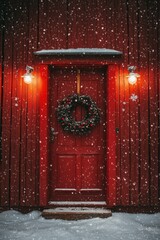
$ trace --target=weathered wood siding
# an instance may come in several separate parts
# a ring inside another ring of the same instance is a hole
[[[116,206],[157,206],[159,202],[158,190],[160,186],[158,175],[160,171],[160,163],[158,150],[160,133],[158,131],[160,122],[158,118],[160,98],[160,1],[156,0],[75,0],[5,0],[1,2],[0,37],[0,109],[1,117],[0,121],[2,156],[0,163],[0,206],[39,206],[39,153],[40,149],[39,136],[40,132],[39,125],[39,88],[36,78],[31,86],[24,85],[21,77],[25,71],[26,64],[34,66],[34,59],[33,52],[37,50],[48,49],[75,48],[109,48],[118,50],[123,52],[123,60],[116,79],[116,106],[115,121],[117,130],[116,141],[116,170]],[[135,65],[140,76],[137,84],[133,86],[129,85],[126,76],[128,72],[126,68],[130,65]],[[134,102],[131,97],[135,95],[139,97]]]

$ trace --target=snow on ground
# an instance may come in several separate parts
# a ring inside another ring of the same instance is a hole
[[[62,220],[46,220],[41,217],[41,213],[37,211],[32,212],[27,214],[23,214],[13,210],[0,213],[0,240],[90,240],[88,239],[95,240],[160,240],[160,213],[154,214],[137,214],[117,213],[113,213],[113,216],[106,219],[95,218],[87,220],[70,221]]]

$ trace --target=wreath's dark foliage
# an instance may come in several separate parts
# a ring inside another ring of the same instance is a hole
[[[60,101],[58,106],[57,111],[58,120],[62,127],[64,131],[70,132],[75,134],[82,135],[86,134],[91,131],[91,129],[99,123],[100,119],[100,114],[99,110],[96,105],[96,103],[92,100],[90,96],[84,95],[79,95],[75,94],[67,97]],[[86,111],[86,113],[84,117],[85,118],[80,121],[75,121],[75,120],[72,113],[76,106],[77,106],[80,105],[84,107]]]

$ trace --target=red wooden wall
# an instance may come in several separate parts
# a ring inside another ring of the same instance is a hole
[[[160,195],[159,191],[160,183],[158,176],[160,169],[158,146],[160,146],[158,129],[160,122],[158,118],[160,98],[160,0],[80,0],[76,1],[72,0],[7,0],[1,1],[0,38],[0,112],[2,157],[0,163],[0,205],[5,207],[12,206],[39,206],[39,157],[40,153],[39,142],[40,129],[39,124],[40,113],[39,98],[40,87],[36,76],[32,85],[28,86],[24,84],[21,77],[25,71],[26,64],[35,66],[33,52],[37,50],[48,49],[75,48],[110,48],[123,52],[123,61],[116,78],[115,124],[118,131],[116,137],[116,206],[158,206]],[[135,86],[128,85],[126,76],[128,73],[126,68],[131,65],[136,65],[140,78]],[[135,95],[138,97],[135,101],[130,97]]]

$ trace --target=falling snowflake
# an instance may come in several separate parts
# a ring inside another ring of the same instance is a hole
[[[136,101],[138,98],[138,96],[134,94],[132,94],[130,98],[132,101]]]

